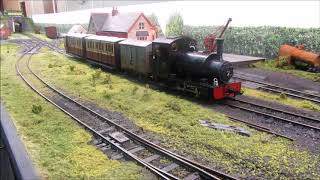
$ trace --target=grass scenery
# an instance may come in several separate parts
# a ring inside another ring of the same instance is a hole
[[[276,61],[274,60],[266,60],[266,61],[253,64],[254,67],[260,68],[277,72],[282,72],[286,73],[300,77],[314,81],[319,82],[320,82],[320,74],[318,73],[314,73],[301,70],[296,69],[292,66],[288,66],[278,67]]]
[[[35,93],[16,75],[15,68],[16,59],[20,56],[17,52],[19,48],[15,45],[9,44],[1,44],[1,100],[9,112],[26,146],[27,150],[39,172],[41,179],[149,179],[143,176],[141,168],[135,164],[130,162],[122,162],[110,160],[99,150],[95,146],[88,144],[91,139],[91,135],[70,118]]]
[[[300,108],[306,110],[316,111],[320,112],[320,107],[318,104],[305,100],[300,100],[289,98],[284,94],[277,95],[253,89],[247,88],[243,88],[244,90],[244,95],[252,96],[257,98],[259,99],[276,102],[290,106],[297,108]]]
[[[320,28],[298,28],[278,27],[264,26],[262,27],[231,27],[226,30],[225,36],[224,51],[228,53],[232,53],[236,54],[247,55],[270,58],[275,58],[278,53],[280,45],[285,44],[293,45],[297,45],[304,44],[307,51],[311,51],[316,53],[320,51]],[[184,26],[183,31],[185,35],[190,36],[194,38],[198,41],[198,45],[203,48],[203,40],[207,35],[215,32],[218,27],[214,26]]]
[[[250,129],[252,133],[252,137],[246,137],[236,134],[215,130],[209,130],[199,124],[199,120],[205,120],[213,122],[249,128],[241,124],[236,123],[229,120],[222,114],[203,107],[197,104],[166,93],[152,89],[149,85],[138,83],[121,76],[106,72],[93,68],[89,65],[72,58],[68,58],[62,55],[44,50],[40,54],[36,55],[32,58],[32,68],[54,86],[59,87],[70,94],[95,103],[101,107],[122,113],[145,131],[150,132],[162,138],[165,146],[171,149],[198,157],[198,158],[205,157],[212,167],[220,168],[230,173],[239,175],[243,177],[256,176],[268,179],[288,179],[289,177],[298,179],[305,178],[320,178],[320,174],[317,170],[320,159],[320,155],[309,154],[308,152],[294,148],[289,141]]]

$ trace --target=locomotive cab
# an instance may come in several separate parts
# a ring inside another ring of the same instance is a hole
[[[172,37],[168,38],[159,38],[153,41],[152,44],[152,55],[153,63],[152,61],[153,74],[153,78],[156,80],[164,80],[169,78],[170,74],[174,73],[174,69],[176,60],[176,55],[179,53],[185,53],[189,51],[195,50],[196,45],[196,41],[194,39],[187,37]],[[190,49],[190,44],[191,46],[192,49]]]

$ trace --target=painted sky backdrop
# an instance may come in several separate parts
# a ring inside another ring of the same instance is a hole
[[[230,16],[233,20],[230,26],[262,26],[266,25],[273,26],[300,27],[313,27],[320,28],[320,0],[316,1],[187,1],[165,2],[140,5],[121,6],[117,8],[120,12],[127,12],[142,11],[147,15],[153,13],[157,14],[161,28],[165,29],[165,25],[168,20],[170,14],[174,12],[179,12],[182,14],[185,24],[192,25],[221,25],[225,23]],[[73,24],[77,23],[86,24],[88,23],[91,12],[111,12],[112,8],[102,8],[78,11],[52,14],[38,15],[33,16],[34,21],[40,23]]]

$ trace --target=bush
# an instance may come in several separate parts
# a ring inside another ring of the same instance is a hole
[[[91,74],[91,78],[92,86],[95,87],[96,85],[96,78],[94,74]]]
[[[42,106],[40,105],[32,105],[32,111],[34,114],[38,114],[42,112]]]
[[[96,69],[93,75],[96,79],[99,79],[101,77],[101,73],[102,73],[101,69],[98,69],[97,71]]]
[[[92,74],[91,75],[92,86],[94,86],[95,88],[96,84],[97,78],[98,80],[101,76],[101,71],[102,73],[101,69],[99,69],[97,70]]]
[[[105,77],[105,78],[103,82],[103,84],[110,84],[111,82],[111,77],[108,73]]]
[[[287,99],[287,95],[284,93],[282,93],[279,95],[280,99],[285,99],[283,100]]]
[[[181,107],[180,106],[176,101],[172,100],[170,101],[166,104],[166,107],[172,110],[179,112],[181,111]]]
[[[135,86],[132,91],[132,95],[135,95],[139,89],[137,86]]]
[[[282,67],[290,65],[289,64],[289,57],[287,56],[279,56],[276,63],[276,67],[282,68]]]
[[[111,99],[112,95],[105,90],[103,92],[103,97],[107,99]]]
[[[48,68],[53,68],[53,66],[54,65],[50,64],[49,63]]]
[[[142,99],[145,100],[149,100],[149,99],[151,95],[149,91],[151,90],[149,90],[149,86],[147,83],[144,90],[143,89],[143,94]]]
[[[74,65],[70,65],[69,67],[70,71],[74,72],[73,71],[75,70],[75,66]]]

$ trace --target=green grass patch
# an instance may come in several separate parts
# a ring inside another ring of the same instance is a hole
[[[289,98],[284,94],[280,94],[278,95],[253,89],[247,88],[243,88],[244,92],[244,95],[252,96],[253,97],[264,100],[269,101],[275,102],[283,104],[297,108],[301,108],[307,110],[316,111],[320,112],[320,105],[317,104],[306,100],[300,100]]]
[[[67,116],[55,107],[36,94],[28,87],[23,82],[16,74],[15,69],[15,64],[19,54],[16,53],[18,49],[16,45],[8,44],[1,46],[1,52],[6,52],[7,47],[10,53],[3,53],[1,57],[1,100],[5,105],[26,145],[27,150],[40,173],[42,179],[135,179],[139,179],[143,178],[141,168],[132,162],[128,163],[122,163],[118,161],[110,160],[99,150],[87,143],[91,140],[91,135],[82,128],[72,119]]]
[[[277,72],[282,72],[297,76],[303,78],[318,82],[320,82],[320,74],[318,73],[314,73],[300,70],[296,69],[292,66],[289,66],[277,67],[275,60],[267,60],[263,62],[258,62],[254,64],[255,67],[269,70]]]
[[[32,68],[37,70],[41,76],[57,87],[61,87],[70,94],[95,103],[101,107],[120,112],[132,119],[134,123],[145,130],[158,135],[164,140],[166,146],[194,156],[208,159],[214,166],[222,168],[226,171],[245,177],[254,175],[268,179],[283,179],[320,178],[319,172],[317,169],[320,162],[319,155],[312,155],[305,151],[295,149],[291,142],[284,139],[250,129],[252,133],[252,137],[246,137],[232,133],[209,129],[200,125],[198,120],[203,120],[248,128],[244,125],[230,121],[223,114],[210,110],[190,101],[152,89],[146,84],[140,84],[120,76],[106,72],[102,72],[72,58],[68,58],[60,54],[45,51],[33,57],[32,64]],[[70,66],[75,66],[74,70],[70,72]],[[49,68],[49,64],[53,65]]]

